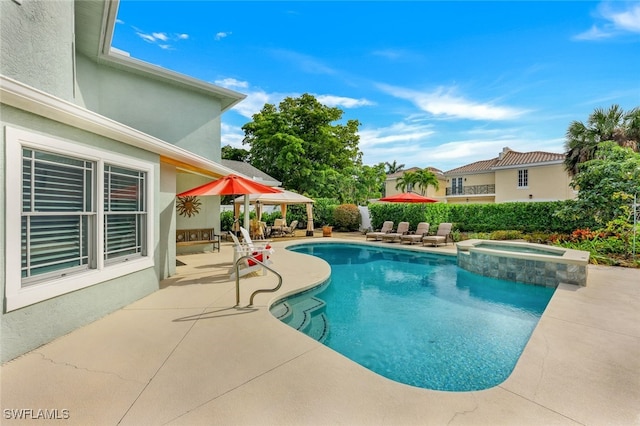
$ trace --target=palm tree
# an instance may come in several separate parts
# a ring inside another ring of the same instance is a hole
[[[396,173],[403,170],[405,166],[405,164],[397,164],[397,160],[394,160],[393,163],[385,162],[385,164],[387,168],[387,174],[391,174]]]
[[[419,176],[418,178],[417,172],[406,172],[401,176],[397,178],[396,182],[396,186],[395,188],[403,192],[406,190],[411,191],[418,182]]]
[[[572,121],[566,133],[565,152],[565,169],[572,175],[577,174],[579,164],[593,159],[598,148],[598,144],[605,141],[613,141],[624,147],[628,147],[637,152],[640,147],[640,107],[636,107],[626,114],[619,105],[613,105],[607,110],[597,108],[589,117],[586,125],[578,121]]]
[[[439,189],[439,181],[436,175],[429,169],[426,168],[415,172],[416,176],[416,183],[421,189],[421,195],[425,196],[429,185],[432,186],[437,190]]]

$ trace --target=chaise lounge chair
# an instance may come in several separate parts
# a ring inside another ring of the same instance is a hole
[[[381,240],[391,242],[400,241],[401,237],[408,234],[410,225],[409,222],[399,222],[396,232],[391,232],[383,235]]]
[[[436,235],[428,236],[423,237],[422,240],[423,246],[427,244],[431,244],[433,246],[438,246],[443,243],[447,243],[450,238],[453,241],[451,238],[451,233],[452,223],[440,223],[437,230]]]
[[[283,236],[284,234],[284,229],[286,226],[286,222],[283,218],[278,218],[274,220],[274,224],[271,229],[271,236],[275,237],[278,236]]]
[[[297,227],[299,221],[295,220],[291,222],[289,226],[283,226],[282,229],[282,235],[285,236],[295,236],[295,231]]]
[[[422,241],[423,237],[427,236],[430,227],[429,223],[425,222],[420,222],[417,227],[415,233],[412,233],[401,236],[401,243],[408,243],[411,245],[415,243],[419,243]]]
[[[366,235],[366,239],[367,241],[370,237],[377,241],[381,240],[383,235],[393,231],[393,227],[394,223],[393,221],[385,221],[382,227],[379,231],[369,232]]]

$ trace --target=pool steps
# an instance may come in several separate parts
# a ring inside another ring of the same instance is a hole
[[[299,331],[304,333],[318,341],[322,342],[326,339],[329,329],[328,324],[328,320],[325,314],[326,303],[320,299],[312,296],[299,299],[290,299],[286,301],[278,303],[271,308],[271,312],[276,318]]]

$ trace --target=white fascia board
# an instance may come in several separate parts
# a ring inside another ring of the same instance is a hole
[[[235,171],[184,149],[152,136],[91,111],[0,74],[0,99],[2,103],[70,126],[118,141],[189,165],[218,175],[239,174]]]
[[[563,164],[564,160],[555,160],[551,161],[539,162],[534,163],[520,164],[505,166],[500,166],[494,167],[490,170],[496,170],[517,169],[521,169],[531,167],[546,166],[559,164]]]

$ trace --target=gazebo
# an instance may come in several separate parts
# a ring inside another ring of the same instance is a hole
[[[307,213],[307,236],[313,236],[314,225],[313,222],[313,206],[314,200],[303,195],[290,191],[279,188],[283,192],[268,194],[255,194],[249,195],[249,203],[256,206],[256,215],[260,219],[263,205],[280,205],[283,219],[286,219],[287,206],[291,204],[305,204]],[[234,200],[234,209],[236,216],[239,214],[240,207],[244,202],[244,197],[239,197]]]

